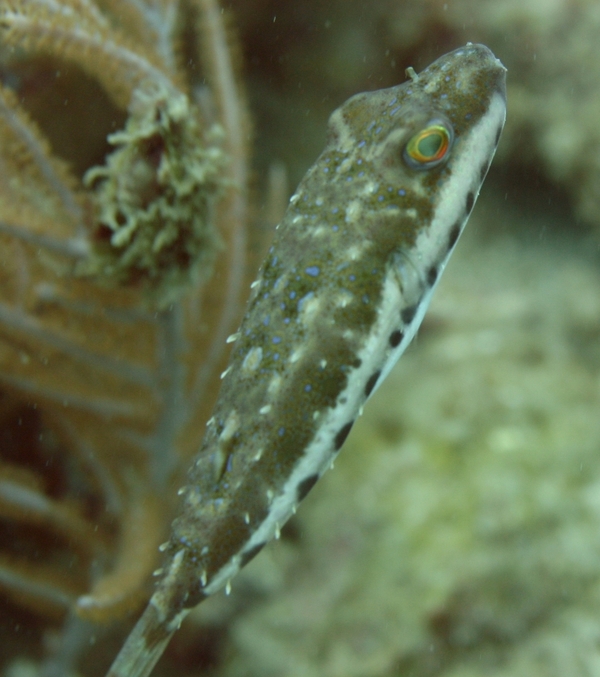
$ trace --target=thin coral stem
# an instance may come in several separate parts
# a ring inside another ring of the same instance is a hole
[[[88,254],[90,249],[89,242],[82,238],[70,238],[65,240],[61,240],[26,230],[25,228],[0,221],[0,232],[9,235],[27,243],[60,255],[77,260],[85,258]]]
[[[36,400],[51,402],[59,405],[63,408],[69,408],[93,414],[105,420],[115,417],[134,418],[138,419],[147,416],[147,411],[143,404],[132,404],[130,400],[124,399],[119,400],[113,397],[100,398],[88,397],[65,392],[64,390],[48,388],[40,385],[36,380],[2,374],[0,379],[3,384],[32,397]]]
[[[5,304],[0,304],[0,325],[9,330],[21,333],[26,336],[29,340],[34,339],[43,345],[56,349],[70,358],[91,367],[96,370],[119,377],[119,378],[132,384],[154,388],[157,384],[155,376],[151,370],[145,367],[128,363],[121,360],[108,357],[86,349],[61,335],[47,329],[30,316]]]
[[[0,465],[0,515],[6,518],[15,519],[21,523],[44,524],[56,532],[70,538],[79,549],[98,555],[105,551],[105,546],[93,526],[80,517],[71,507],[44,495],[41,491],[22,483],[8,465]]]
[[[156,330],[157,321],[157,314],[148,312],[138,307],[107,307],[93,300],[77,300],[65,296],[53,283],[40,283],[36,288],[36,297],[39,302],[50,304],[67,310],[73,314],[94,318],[103,315],[108,321],[125,325],[138,325],[142,323],[148,325],[146,329],[150,333]]]
[[[162,515],[165,506],[153,491],[134,482],[128,507],[122,512],[118,551],[113,569],[102,575],[96,582],[90,592],[80,597],[77,602],[77,613],[84,619],[99,622],[105,622],[120,615],[124,615],[143,600],[146,592],[144,586],[156,564],[158,553],[158,546],[165,536]]]
[[[52,421],[66,439],[68,445],[79,457],[82,467],[87,470],[86,474],[88,478],[95,483],[104,499],[106,511],[114,515],[121,515],[124,510],[124,503],[123,488],[117,477],[115,467],[97,450],[93,444],[79,435],[75,427],[68,417],[53,415]]]
[[[141,0],[101,0],[102,7],[120,17],[121,24],[135,31],[137,36],[154,49],[160,56],[167,70],[173,74],[176,69],[176,57],[172,46],[178,8],[178,2],[158,3],[145,2]]]
[[[36,674],[40,677],[64,677],[68,675],[81,675],[77,667],[82,655],[86,655],[89,647],[97,643],[103,633],[103,629],[97,624],[86,622],[71,612],[67,617],[61,629],[59,637],[52,643],[49,656],[42,661]]]
[[[42,608],[56,612],[63,612],[72,607],[78,593],[72,584],[72,577],[58,577],[55,572],[47,572],[39,565],[33,566],[28,562],[21,560],[10,560],[4,557],[0,557],[0,586],[9,596],[34,609]]]
[[[40,145],[40,141],[25,122],[15,112],[8,104],[0,88],[0,114],[4,119],[13,133],[27,148],[34,162],[50,188],[60,199],[65,210],[72,218],[75,223],[82,223],[83,217],[82,210],[71,191],[56,171],[44,147]]]
[[[206,55],[208,78],[214,90],[214,95],[220,114],[220,119],[226,133],[226,149],[230,157],[229,174],[233,185],[220,210],[220,217],[229,239],[227,250],[228,259],[224,265],[227,272],[226,288],[222,303],[223,310],[213,334],[213,338],[203,366],[198,369],[190,400],[195,403],[202,399],[212,375],[211,365],[218,364],[226,348],[225,340],[239,318],[246,279],[246,265],[248,210],[248,133],[249,125],[241,91],[237,83],[221,9],[214,0],[199,0],[199,6],[202,12],[203,50]]]
[[[174,450],[177,434],[181,427],[182,411],[186,409],[185,399],[186,372],[182,357],[185,349],[183,315],[180,303],[176,304],[172,310],[161,313],[159,320],[158,345],[159,367],[158,377],[164,384],[163,407],[155,428],[151,443],[152,455],[152,475],[156,486],[166,486],[179,461],[174,453],[165,453],[165,449]]]
[[[5,28],[7,41],[14,44],[20,42],[29,43],[29,48],[33,51],[49,51],[68,59],[72,57],[83,68],[99,80],[106,88],[107,93],[115,98],[118,105],[125,106],[129,104],[132,92],[143,81],[147,79],[161,84],[167,91],[174,91],[174,87],[163,71],[151,64],[148,60],[121,44],[109,39],[100,31],[93,33],[74,25],[66,28],[47,21],[18,12],[4,11],[0,18],[0,27]]]
[[[92,18],[93,21],[108,29],[108,24],[105,18],[94,4],[89,0],[69,0],[69,4],[55,0],[28,0],[28,4],[33,5],[37,5],[53,12],[59,12],[64,15],[69,15],[76,19],[81,17]]]

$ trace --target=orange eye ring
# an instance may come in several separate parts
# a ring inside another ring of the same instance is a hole
[[[454,137],[452,128],[449,123],[438,120],[433,120],[422,129],[410,138],[404,149],[404,158],[407,164],[414,169],[428,169],[438,165],[447,159]]]

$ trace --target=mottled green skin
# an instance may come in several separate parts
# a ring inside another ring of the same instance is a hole
[[[326,148],[301,183],[279,227],[258,278],[235,344],[214,414],[184,492],[181,516],[174,522],[168,553],[171,558],[184,549],[179,607],[195,605],[205,594],[213,578],[237,556],[268,515],[271,505],[319,430],[322,419],[347,398],[351,373],[360,366],[360,354],[371,334],[381,306],[385,278],[399,253],[418,266],[422,254],[415,249],[418,234],[430,228],[441,186],[452,176],[455,157],[460,154],[462,139],[487,112],[491,98],[503,85],[504,72],[486,47],[475,46],[441,57],[413,81],[385,90],[357,95],[332,114]],[[412,169],[403,161],[403,148],[410,137],[440,113],[451,122],[456,137],[449,162],[424,172]],[[426,255],[441,265],[456,240],[457,232],[440,241],[439,250]],[[426,291],[427,270],[419,271],[420,284],[410,305]],[[477,174],[483,181],[491,153]]]

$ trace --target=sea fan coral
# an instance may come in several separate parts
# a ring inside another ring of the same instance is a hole
[[[134,609],[144,595],[172,514],[178,479],[199,444],[224,357],[226,339],[237,319],[246,286],[247,168],[248,121],[229,50],[230,37],[215,1],[3,0],[0,4],[0,380],[2,391],[2,420],[7,440],[0,454],[0,591],[13,606],[35,611],[36,617],[64,623],[64,630],[42,661],[68,675],[89,642],[88,622],[110,621]]]

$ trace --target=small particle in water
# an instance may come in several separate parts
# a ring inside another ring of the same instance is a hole
[[[274,336],[272,339],[272,343],[277,344],[281,343],[282,340],[281,337],[277,336]]]
[[[305,272],[309,275],[315,277],[319,275],[320,271],[319,267],[317,266],[310,266],[305,269]]]

